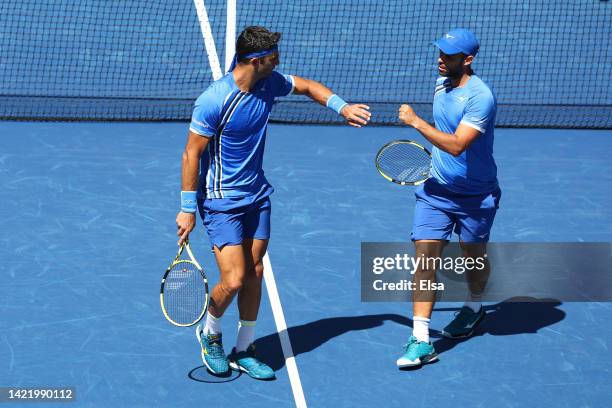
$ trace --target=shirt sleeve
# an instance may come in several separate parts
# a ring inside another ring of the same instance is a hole
[[[490,123],[495,120],[496,108],[496,104],[494,96],[490,94],[478,94],[469,99],[467,104],[464,115],[460,122],[475,129],[482,133],[484,133]]]
[[[273,71],[271,75],[269,80],[271,85],[271,91],[274,97],[286,96],[291,94],[294,89],[294,78],[290,75],[286,75],[276,71]]]
[[[220,108],[216,102],[206,94],[204,94],[199,98],[197,99],[194,108],[190,125],[190,131],[204,137],[213,137],[217,132],[218,125],[220,121]]]

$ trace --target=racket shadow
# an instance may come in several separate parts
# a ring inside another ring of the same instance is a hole
[[[194,381],[206,383],[224,383],[231,382],[236,380],[242,375],[241,371],[237,372],[230,369],[226,374],[218,375],[212,374],[203,364],[191,370],[188,374],[189,378]]]

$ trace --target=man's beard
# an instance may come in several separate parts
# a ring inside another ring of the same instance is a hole
[[[456,79],[461,78],[463,73],[462,70],[455,70],[451,71],[447,68],[445,72],[444,73],[440,73],[441,76],[451,79]]]

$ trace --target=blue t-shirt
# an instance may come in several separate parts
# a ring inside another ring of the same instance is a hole
[[[439,184],[454,192],[464,194],[477,194],[490,193],[498,187],[497,174],[497,169],[493,156],[494,126],[497,105],[495,96],[488,86],[476,75],[472,75],[467,84],[462,87],[452,88],[448,78],[442,77],[436,81],[433,109],[434,122],[437,129],[446,133],[454,134],[460,122],[475,129],[481,133],[462,154],[456,157],[433,146],[432,153],[432,165],[431,174]]]
[[[293,91],[294,83],[292,77],[274,71],[270,76],[257,82],[249,92],[243,92],[237,86],[231,72],[213,83],[196,100],[190,127],[191,132],[211,139],[206,150],[201,156],[198,195],[204,199],[222,199],[226,198],[237,199],[253,196],[261,196],[261,191],[273,191],[265,177],[262,166],[264,149],[268,120],[275,97],[288,95]]]

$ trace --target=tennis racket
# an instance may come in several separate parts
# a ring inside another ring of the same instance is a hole
[[[207,278],[203,270],[194,257],[187,239],[180,247],[175,259],[167,269],[161,281],[160,298],[161,309],[166,319],[174,325],[184,327],[193,325],[199,322],[206,313],[209,301],[208,284]],[[180,259],[185,249],[190,259]]]
[[[378,152],[375,160],[376,166],[381,175],[388,180],[401,185],[419,185],[429,178],[431,163],[431,153],[424,147],[414,141],[406,140],[397,140],[385,144]]]

